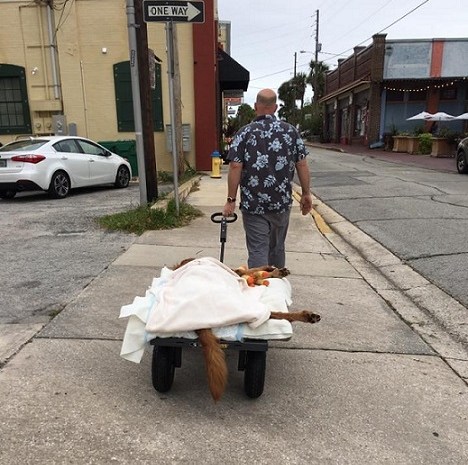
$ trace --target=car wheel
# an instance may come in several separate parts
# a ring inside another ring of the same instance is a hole
[[[468,166],[466,156],[464,152],[460,151],[457,155],[457,169],[460,174],[467,174],[468,172]]]
[[[120,166],[118,169],[115,182],[115,187],[120,188],[124,188],[128,187],[130,180],[130,173],[129,169],[125,166]]]
[[[66,197],[70,190],[70,180],[67,174],[63,171],[58,171],[53,174],[48,191],[50,197],[55,198],[61,199]]]
[[[0,194],[0,198],[5,199],[12,199],[15,197],[16,193],[16,191],[12,190],[8,190],[4,191],[1,191]]]

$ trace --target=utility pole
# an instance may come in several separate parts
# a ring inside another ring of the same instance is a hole
[[[168,70],[169,97],[171,125],[171,144],[173,160],[174,191],[174,197],[176,209],[176,216],[179,216],[179,204],[178,181],[178,166],[177,153],[176,130],[175,128],[176,124],[174,86],[175,77],[174,54],[174,50],[173,21],[166,21],[166,40],[167,48]]]
[[[135,22],[138,26],[136,28],[137,54],[140,94],[140,100],[142,124],[142,134],[144,150],[147,204],[155,201],[158,197],[157,175],[154,138],[154,132],[152,102],[152,94],[150,82],[149,67],[149,56],[147,30],[147,25],[143,17],[142,0],[135,0]]]
[[[318,74],[319,70],[318,59],[318,54],[321,48],[321,44],[319,42],[319,11],[317,8],[316,13],[316,20],[315,43],[315,52],[314,75],[314,85],[315,83],[314,90],[313,101],[318,104],[318,97],[317,93],[318,87]]]
[[[294,78],[296,78],[297,72],[297,52],[295,52],[294,55]]]
[[[140,98],[140,91],[138,65],[137,50],[136,28],[134,0],[126,0],[127,23],[129,44],[130,60],[131,82],[133,105],[135,134],[137,158],[137,162],[139,174],[140,205],[145,205],[147,201],[145,169],[144,149],[142,135],[142,124]]]
[[[316,25],[315,44],[315,61],[317,64],[318,60],[318,54],[320,50],[321,47],[319,43],[319,11],[317,8],[316,13]]]

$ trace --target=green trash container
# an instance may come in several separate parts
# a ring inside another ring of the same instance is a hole
[[[127,159],[131,166],[133,176],[138,176],[138,168],[136,150],[136,144],[135,140],[117,140],[113,141],[99,141],[98,143],[107,149]]]

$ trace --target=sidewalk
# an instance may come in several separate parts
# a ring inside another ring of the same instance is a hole
[[[441,298],[446,311],[458,311],[453,302],[392,255],[316,199],[316,223],[311,215],[302,217],[295,202],[287,243],[287,261],[293,293],[292,310],[311,309],[322,315],[322,321],[317,325],[295,324],[292,340],[269,343],[264,394],[257,400],[248,399],[243,392],[243,374],[237,370],[237,353],[228,352],[229,384],[221,402],[214,404],[209,394],[200,350],[184,350],[182,366],[176,370],[174,385],[167,394],[156,393],[151,384],[151,355],[148,350],[140,364],[133,364],[118,357],[127,321],[118,319],[120,308],[145,292],[162,267],[192,256],[219,256],[219,225],[210,222],[210,214],[220,209],[226,199],[226,167],[222,167],[222,180],[202,176],[198,189],[190,193],[187,200],[206,214],[186,227],[168,231],[148,231],[102,273],[41,332],[13,356],[0,371],[0,397],[2,401],[0,463],[5,464],[235,464],[463,464],[468,462],[468,355],[463,347],[433,321],[423,309],[424,299],[415,304],[408,296],[410,289],[426,289],[431,299]],[[237,267],[247,261],[241,220],[228,226],[224,263]]]
[[[457,172],[455,157],[447,158],[433,157],[429,155],[418,155],[399,152],[386,151],[381,149],[370,149],[369,147],[361,145],[352,145],[325,143],[306,143],[306,146],[337,151],[354,155],[369,157],[394,163],[400,163],[430,169],[451,172]]]

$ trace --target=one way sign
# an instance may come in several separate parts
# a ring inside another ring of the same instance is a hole
[[[204,22],[204,1],[193,1],[149,0],[144,0],[143,3],[144,18],[145,22],[166,22],[170,21],[177,22],[202,23]]]

